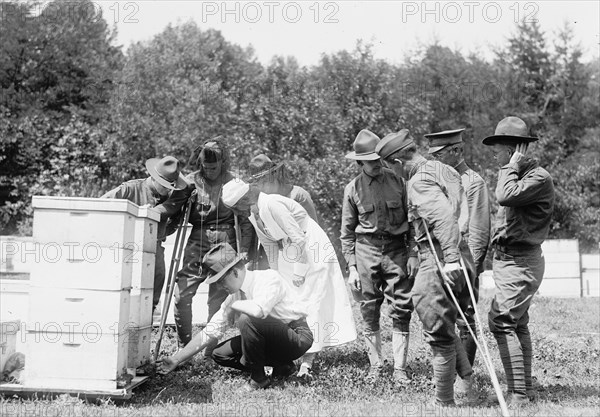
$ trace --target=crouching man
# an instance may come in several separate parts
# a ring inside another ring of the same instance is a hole
[[[238,316],[236,321],[240,334],[217,345],[211,355],[217,364],[249,372],[252,376],[246,388],[251,390],[269,387],[271,380],[264,373],[264,366],[273,366],[273,376],[289,377],[295,370],[294,360],[300,357],[312,346],[313,336],[305,319],[307,312],[304,306],[294,298],[292,290],[275,270],[247,271],[242,257],[227,243],[221,243],[208,252],[203,259],[203,268],[207,268],[209,276],[205,282],[216,284],[230,294],[202,332],[198,334],[182,349],[172,356],[164,358],[160,361],[158,369],[160,373],[166,374],[199,352],[213,340],[221,338],[232,316]]]

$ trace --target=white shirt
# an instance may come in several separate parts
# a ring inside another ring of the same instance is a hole
[[[291,246],[292,252],[288,255],[295,256],[294,266],[294,274],[305,277],[309,268],[306,258],[306,246],[307,240],[306,231],[310,217],[301,205],[292,199],[276,194],[267,194],[260,192],[257,204],[259,216],[263,223],[260,227],[254,212],[249,218],[255,229],[259,239],[265,250],[271,266],[277,268],[279,252],[278,241],[282,242],[283,246]]]
[[[306,317],[308,313],[306,305],[294,297],[293,289],[289,285],[280,275],[277,271],[269,269],[260,271],[246,271],[246,275],[241,289],[245,294],[247,300],[251,300],[257,304],[262,310],[262,318],[269,316],[287,323]],[[241,299],[240,292],[227,296],[220,309],[212,318],[204,330],[207,336],[219,339],[222,337],[228,323],[225,311],[230,307],[233,302]]]

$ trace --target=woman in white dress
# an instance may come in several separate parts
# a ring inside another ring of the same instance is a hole
[[[300,204],[286,197],[275,194],[266,194],[238,179],[234,179],[223,185],[221,201],[237,215],[249,217],[266,252],[271,268],[276,270],[296,287],[300,298],[306,303],[309,314],[307,320],[314,337],[313,345],[303,357],[298,377],[310,377],[312,364],[315,354],[325,347],[336,346],[353,341],[357,336],[349,298],[333,245],[326,234]]]

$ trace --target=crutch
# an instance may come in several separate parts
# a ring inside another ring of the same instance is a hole
[[[168,288],[168,294],[163,303],[163,308],[161,313],[161,317],[157,342],[155,346],[154,359],[154,363],[157,360],[160,349],[168,311],[169,310],[174,290],[176,277],[179,267],[182,253],[185,242],[185,229],[188,222],[192,206],[197,196],[197,192],[195,189],[189,197],[186,207],[184,206],[183,216],[181,216],[176,235],[169,271],[167,282]]]
[[[462,257],[460,261],[471,298],[474,304],[475,314],[480,330],[481,336],[480,340],[484,347],[482,348],[476,336],[468,322],[449,284],[444,279],[444,282],[452,299],[458,310],[477,346],[484,358],[484,362],[488,370],[495,391],[497,395],[503,417],[510,417],[507,405],[503,396],[501,388],[495,372],[489,351],[483,335],[483,328],[476,307],[477,304],[474,295]],[[445,278],[445,274],[438,256],[425,219],[421,219],[433,255],[441,275]]]
[[[237,254],[239,255],[241,251],[241,244],[240,239],[241,241],[240,229],[238,215],[234,215],[234,226],[236,237],[236,246]]]

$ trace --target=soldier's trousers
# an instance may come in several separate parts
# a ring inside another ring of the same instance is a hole
[[[475,308],[476,304],[473,303],[467,286],[465,285],[461,292],[458,295],[458,300],[462,310],[467,320],[466,324],[460,315],[457,316],[457,323],[459,328],[467,325],[467,323],[472,326],[475,324]],[[460,253],[463,260],[469,276],[469,281],[473,290],[476,302],[479,298],[479,278],[477,275],[476,268],[469,248],[466,243],[461,242],[460,249]]]
[[[532,299],[541,284],[545,267],[545,263],[540,246],[527,251],[522,250],[516,251],[501,251],[496,249],[493,262],[493,276],[496,288],[488,316],[489,327],[497,341],[502,362],[506,373],[508,391],[525,394],[527,389],[531,388],[532,347],[528,325],[529,319],[528,310]]]
[[[192,338],[192,300],[200,284],[205,281],[208,271],[201,269],[202,258],[214,246],[222,242],[228,242],[232,247],[236,247],[235,236],[235,231],[233,227],[222,230],[212,230],[198,226],[193,228],[185,248],[183,262],[183,268],[177,273],[177,286],[175,290],[175,298],[174,315],[179,341],[182,346],[186,345]],[[209,287],[208,302],[208,322],[219,309],[222,303],[229,294],[212,283]]]
[[[457,372],[463,378],[472,374],[472,369],[463,346],[456,334],[455,328],[458,309],[451,298],[445,286],[432,253],[428,250],[421,250],[420,254],[421,258],[420,265],[413,288],[413,301],[415,309],[422,323],[425,339],[431,346],[433,354],[434,381],[436,385],[436,399],[440,402],[444,403],[453,401],[453,391],[454,373]],[[461,293],[465,286],[464,276],[456,284],[453,291],[455,295]]]
[[[375,237],[371,235],[358,235],[355,243],[356,267],[360,278],[362,298],[360,302],[360,309],[365,325],[365,333],[373,333],[380,330],[380,312],[382,304],[385,298],[391,306],[390,316],[393,323],[393,329],[402,332],[408,332],[413,308],[411,293],[413,282],[408,276],[406,265],[408,258],[408,251],[404,239],[397,238]]]

